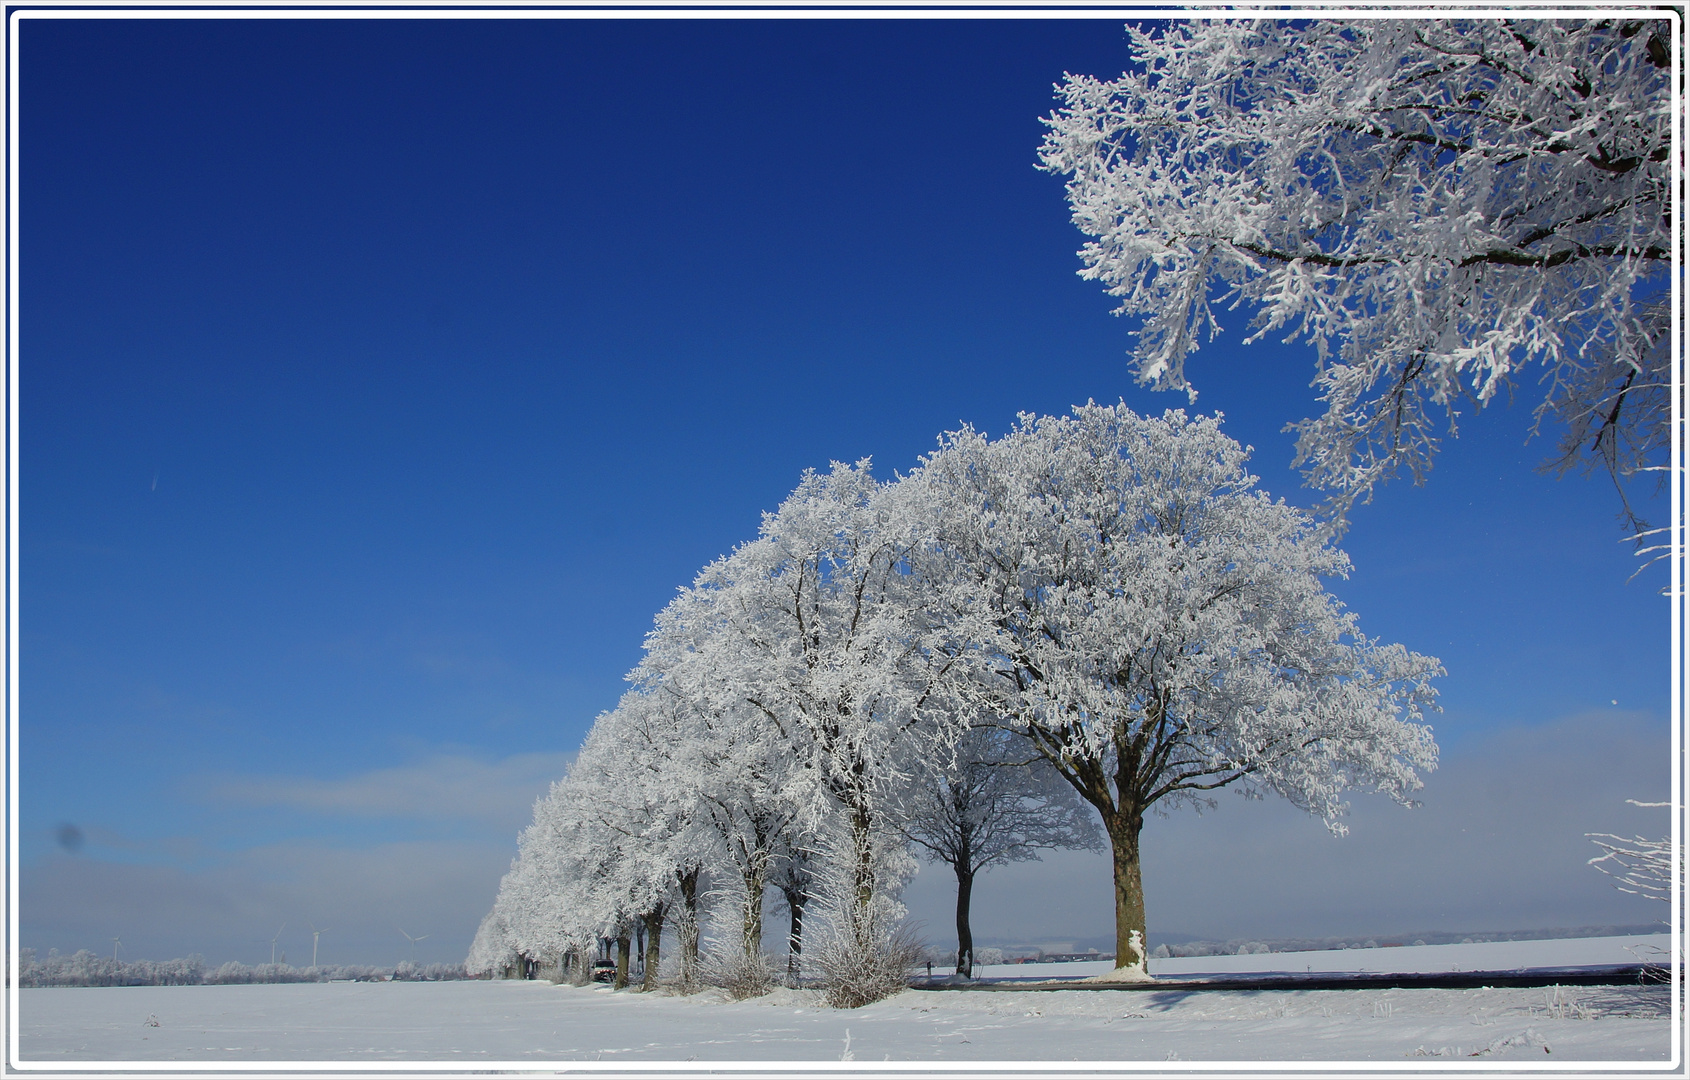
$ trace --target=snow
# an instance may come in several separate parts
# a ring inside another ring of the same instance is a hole
[[[24,1065],[87,1069],[88,1063],[353,1062],[400,1061],[449,1068],[536,1068],[552,1062],[838,1062],[1073,1062],[1406,1061],[1423,1058],[1567,1062],[1666,1061],[1671,1053],[1670,990],[1663,986],[1451,990],[1225,991],[1092,990],[983,992],[911,990],[861,1010],[830,1010],[815,991],[785,990],[748,1002],[728,1003],[711,990],[689,998],[517,981],[350,983],[169,987],[23,989],[17,1053]],[[1265,960],[1291,971],[1327,958],[1392,962],[1393,970],[1470,970],[1498,955],[1522,958],[1527,966],[1631,962],[1627,947],[1664,947],[1665,934],[1651,938],[1521,942],[1161,961],[1157,966],[1202,963],[1206,972],[1258,970]],[[1090,964],[1052,964],[1063,973],[1081,977]]]
[[[1670,952],[1670,934],[1640,936],[1496,942],[1154,959],[1148,960],[1150,975],[1162,978],[1194,978],[1250,973],[1316,973],[1401,974],[1606,966],[1661,962]],[[1094,976],[1112,970],[1112,961],[991,965],[976,969],[980,979],[1043,980]]]

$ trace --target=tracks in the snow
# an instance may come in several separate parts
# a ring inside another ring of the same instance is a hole
[[[1079,980],[1000,980],[966,983],[916,982],[912,989],[981,992],[1082,990],[1111,990],[1163,992],[1393,989],[1467,989],[1491,987],[1601,986],[1616,985],[1662,985],[1671,979],[1670,969],[1654,965],[1634,964],[1596,967],[1523,969],[1510,971],[1467,971],[1440,973],[1282,973],[1244,974],[1192,979],[1155,979],[1145,982],[1098,983]]]

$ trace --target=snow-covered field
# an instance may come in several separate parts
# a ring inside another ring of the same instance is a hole
[[[1228,991],[908,991],[860,1011],[829,1010],[814,991],[781,990],[756,1000],[730,1004],[711,991],[687,998],[553,985],[542,982],[460,982],[452,983],[346,983],[201,987],[26,989],[20,995],[19,1053],[24,1064],[86,1068],[89,1062],[375,1061],[436,1062],[455,1068],[538,1067],[551,1063],[764,1062],[1188,1062],[1505,1060],[1545,1065],[1572,1062],[1665,1062],[1671,1056],[1671,996],[1666,986],[1454,990]],[[1663,946],[1659,938],[1367,950],[1369,960],[1400,953],[1390,970],[1474,970],[1495,949],[1530,946],[1510,968],[1625,963],[1633,959],[1626,946]],[[1202,971],[1297,970],[1354,953],[1201,958]],[[1061,964],[1059,974],[1080,975],[1091,965]]]
[[[1663,962],[1670,950],[1670,934],[1622,937],[1488,942],[1481,943],[1157,959],[1149,960],[1148,969],[1156,977],[1185,979],[1248,973],[1326,973],[1387,974],[1434,973],[1622,965]],[[981,979],[1044,979],[1082,977],[1107,971],[1113,964],[1106,962],[1084,962],[1011,964],[987,966],[978,972]]]

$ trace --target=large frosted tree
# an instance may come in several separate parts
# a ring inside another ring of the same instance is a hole
[[[949,435],[910,480],[937,514],[933,532],[996,625],[984,644],[999,711],[1099,814],[1113,854],[1118,979],[1144,978],[1146,926],[1139,844],[1145,815],[1154,805],[1200,800],[1223,786],[1280,794],[1342,832],[1343,791],[1368,787],[1405,803],[1420,785],[1416,770],[1435,768],[1436,748],[1421,711],[1432,703],[1437,660],[1367,639],[1320,579],[1345,574],[1349,564],[1307,515],[1254,489],[1244,449],[1220,432],[1219,418],[1139,417],[1126,408],[1088,405],[1063,418],[1024,417],[1010,433],[995,442],[968,428]]]
[[[1065,177],[1074,221],[1087,236],[1082,276],[1103,283],[1123,315],[1144,317],[1131,358],[1141,383],[1191,392],[1186,357],[1220,328],[1217,306],[1254,311],[1251,341],[1266,335],[1306,339],[1317,348],[1321,415],[1298,422],[1298,459],[1311,483],[1329,490],[1339,520],[1378,483],[1405,465],[1419,480],[1462,409],[1478,409],[1527,378],[1545,387],[1536,415],[1563,435],[1556,467],[1603,466],[1619,480],[1640,470],[1663,470],[1670,445],[1670,259],[1677,243],[1671,209],[1672,23],[1631,18],[1542,21],[1431,18],[1414,20],[1200,20],[1129,27],[1131,69],[1114,80],[1068,75],[1042,149],[1043,167]]]

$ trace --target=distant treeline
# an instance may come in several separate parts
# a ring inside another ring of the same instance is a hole
[[[396,966],[336,965],[296,968],[284,963],[249,965],[231,961],[212,969],[200,955],[163,961],[140,960],[123,961],[81,950],[67,956],[50,949],[45,958],[37,958],[35,949],[23,949],[20,955],[19,985],[23,987],[76,986],[147,986],[322,982],[347,980],[370,981],[443,981],[469,978],[462,965],[400,963]]]

